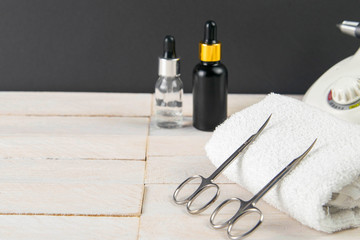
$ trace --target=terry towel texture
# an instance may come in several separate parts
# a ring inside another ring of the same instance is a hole
[[[260,102],[233,115],[216,129],[205,147],[208,156],[215,166],[218,166],[249,137],[257,131],[272,112],[272,117],[265,129],[240,157],[231,164],[224,172],[229,179],[239,184],[255,194],[291,161],[303,153],[317,137],[318,139],[314,147],[301,163],[262,198],[280,210],[285,212],[302,223],[315,229],[326,232],[332,232],[360,225],[360,126],[346,122],[294,99],[276,94],[270,94]]]

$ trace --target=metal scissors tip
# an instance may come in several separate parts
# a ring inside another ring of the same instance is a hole
[[[270,120],[271,116],[272,118],[272,112],[267,119],[263,124],[258,131],[254,136],[255,139],[262,131],[267,125]]]
[[[297,159],[303,159],[311,150],[315,144],[317,140],[317,137],[314,141],[303,154],[298,157]]]

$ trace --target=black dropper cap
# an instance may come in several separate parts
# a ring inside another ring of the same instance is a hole
[[[172,59],[176,58],[175,45],[175,38],[173,36],[169,35],[167,35],[166,37],[165,35],[164,41],[163,54],[163,58],[168,59]]]
[[[204,42],[206,44],[214,44],[218,43],[217,38],[217,27],[215,22],[211,20],[209,20],[205,23],[205,27]]]

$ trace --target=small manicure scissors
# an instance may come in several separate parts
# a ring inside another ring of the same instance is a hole
[[[254,134],[248,139],[223,163],[207,178],[200,175],[196,175],[188,178],[178,186],[173,195],[173,199],[177,205],[178,204],[182,205],[186,204],[187,211],[192,214],[196,214],[202,212],[207,208],[216,200],[219,195],[219,186],[212,181],[219,176],[222,171],[229,165],[233,162],[233,161],[243,150],[247,148],[247,146],[255,140],[257,136],[261,133],[268,123],[271,117],[271,114],[268,118],[258,131]],[[203,192],[211,188],[215,188],[216,192],[214,196],[207,203],[201,207],[195,208],[191,208],[194,200]],[[196,190],[190,195],[186,198],[182,200],[177,199],[180,192],[186,184],[188,184],[195,179],[199,179],[201,180],[200,184]]]
[[[279,173],[264,187],[255,195],[248,201],[244,201],[239,198],[232,198],[228,199],[223,202],[215,209],[210,218],[210,223],[213,228],[218,229],[227,227],[227,234],[229,238],[233,240],[237,240],[241,239],[245,237],[251,233],[262,223],[263,219],[263,214],[255,205],[273,186],[285,176],[294,168],[298,165],[301,160],[308,154],[314,145],[317,139],[316,139],[307,150],[301,155],[295,159],[289,164]],[[251,214],[256,214],[258,218],[258,222],[249,230],[243,234],[237,235],[232,234],[232,230],[237,221],[241,218],[245,216]],[[226,221],[219,223],[214,223],[215,219],[217,215],[224,207],[233,202],[239,202],[240,206],[236,213],[232,217]]]

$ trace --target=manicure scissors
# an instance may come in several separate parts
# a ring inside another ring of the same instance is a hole
[[[232,240],[237,240],[241,239],[245,237],[251,233],[262,223],[263,219],[263,214],[255,205],[273,186],[285,176],[294,168],[298,165],[301,160],[308,154],[314,145],[317,139],[316,139],[307,150],[301,155],[295,159],[289,164],[279,173],[264,187],[255,195],[248,201],[244,201],[239,198],[232,198],[228,199],[223,202],[215,209],[210,218],[210,223],[213,228],[218,229],[227,227],[227,233],[228,237]],[[232,234],[233,227],[239,219],[245,216],[252,214],[257,214],[259,219],[256,225],[246,232],[240,235],[236,235]],[[228,220],[221,223],[214,223],[215,219],[217,215],[224,207],[233,202],[239,202],[240,206],[236,213]]]
[[[219,186],[212,181],[219,176],[222,171],[229,165],[230,165],[237,156],[245,149],[249,146],[263,130],[265,128],[271,117],[271,114],[268,118],[258,131],[254,134],[248,139],[223,163],[207,178],[200,175],[196,175],[188,178],[178,186],[173,195],[173,199],[176,204],[182,205],[186,204],[187,211],[192,214],[196,214],[202,212],[207,208],[216,200],[219,195]],[[202,193],[211,188],[215,188],[216,192],[214,196],[206,204],[201,207],[195,208],[190,208],[196,198]],[[188,184],[195,179],[199,179],[201,180],[200,184],[196,190],[190,195],[186,198],[182,200],[178,199],[179,192],[183,189],[184,186]]]

